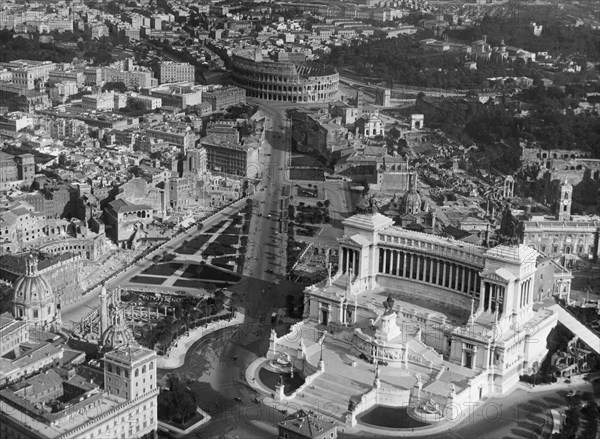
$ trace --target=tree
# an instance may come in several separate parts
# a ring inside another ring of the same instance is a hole
[[[196,414],[198,401],[196,394],[184,386],[177,377],[173,376],[169,378],[169,390],[162,390],[158,397],[158,414],[159,418],[165,419],[170,421],[174,421],[180,424],[184,424],[192,418]]]
[[[105,91],[117,91],[121,93],[125,93],[127,90],[127,85],[122,82],[108,82],[103,86],[102,90]]]

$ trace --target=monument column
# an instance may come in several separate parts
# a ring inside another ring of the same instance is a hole
[[[101,341],[104,333],[108,328],[108,311],[107,296],[107,292],[105,284],[103,284],[101,289],[100,298],[100,332],[99,337]]]
[[[485,284],[484,280],[480,278],[480,293],[478,307],[478,311],[482,311],[484,309],[485,295]]]
[[[414,279],[417,280],[419,279],[420,265],[420,255],[416,254],[414,256],[414,261],[415,265],[413,271]]]
[[[419,254],[415,254],[415,264],[414,275],[414,279],[417,280],[419,279],[420,270],[421,266],[421,257]]]
[[[444,287],[446,286],[445,281],[446,283],[446,275],[448,267],[448,263],[445,261],[443,261],[443,266],[441,283],[440,285]]]
[[[351,265],[351,250],[348,248],[346,248],[346,273],[348,273],[350,269]]]
[[[471,268],[467,269],[467,293],[470,294],[471,290],[472,275],[473,275]]]

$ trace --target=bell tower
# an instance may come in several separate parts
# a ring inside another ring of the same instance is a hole
[[[560,186],[560,195],[558,208],[557,215],[557,220],[562,221],[566,221],[570,220],[571,216],[571,209],[573,189],[572,185],[569,184],[565,178],[565,182]]]

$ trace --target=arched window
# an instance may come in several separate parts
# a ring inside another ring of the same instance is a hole
[[[146,367],[144,364],[142,368],[142,373],[146,373]]]
[[[135,377],[138,377],[139,375],[139,369],[136,369],[135,372]]]

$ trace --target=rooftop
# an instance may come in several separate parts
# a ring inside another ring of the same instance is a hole
[[[321,437],[321,436],[326,434],[331,430],[336,428],[336,421],[328,420],[323,417],[303,410],[299,410],[278,423],[279,426],[296,433],[304,437],[311,438]]]
[[[140,210],[145,210],[152,209],[150,206],[133,204],[121,199],[116,200],[109,203],[110,207],[117,213],[134,212]]]
[[[156,355],[154,351],[144,348],[137,346],[130,346],[126,347],[121,347],[107,353],[104,358],[106,360],[111,360],[117,362],[136,362],[141,360],[154,358]]]

